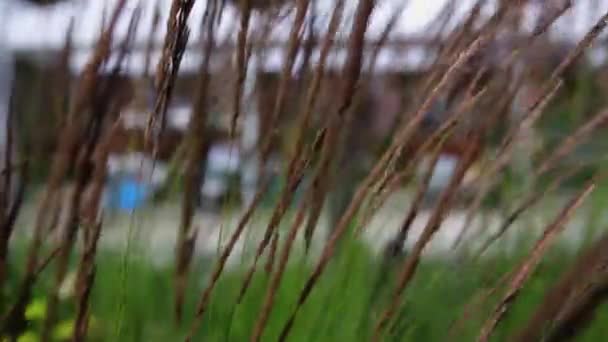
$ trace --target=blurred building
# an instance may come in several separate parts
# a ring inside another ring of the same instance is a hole
[[[30,135],[34,145],[46,148],[40,155],[49,156],[55,140],[50,127],[56,127],[56,114],[63,107],[54,103],[53,92],[68,85],[82,70],[101,31],[103,15],[111,10],[116,0],[64,1],[44,6],[35,5],[34,1],[10,0],[1,2],[0,12],[6,16],[0,21],[0,121],[5,120],[10,90],[16,90],[21,94],[16,101],[16,108],[37,112],[34,128],[40,130]],[[417,95],[410,85],[424,75],[437,53],[437,40],[431,39],[437,32],[437,23],[433,21],[440,13],[447,0],[427,1],[411,1],[378,55],[373,71],[368,73],[367,65],[386,26],[402,2],[387,0],[379,3],[368,29],[364,54],[366,61],[362,84],[362,100],[355,116],[358,136],[352,139],[351,151],[359,151],[363,145],[382,145],[382,138],[394,129],[404,104],[416,105]],[[115,141],[113,152],[120,155],[136,146],[144,153],[143,129],[155,95],[149,77],[160,57],[170,0],[161,0],[160,25],[153,31],[156,1],[140,1],[129,1],[114,38],[116,43],[125,37],[129,17],[138,2],[144,6],[135,41],[120,83],[126,98],[121,114],[125,122],[124,132]],[[251,150],[271,129],[269,121],[277,91],[278,78],[284,59],[285,47],[294,14],[274,24],[265,40],[261,39],[270,14],[257,11],[252,16],[253,53],[242,120],[239,124],[242,140],[233,145]],[[218,155],[231,154],[226,150],[236,69],[232,63],[239,20],[238,8],[227,6],[216,32],[217,48],[213,51],[210,70],[211,76],[209,150],[215,149],[210,155],[211,160],[224,160]],[[160,160],[169,160],[178,146],[188,121],[202,52],[199,23],[202,17],[204,1],[198,0],[191,15],[192,32],[190,42],[183,59],[169,113],[169,128],[159,153]],[[306,79],[305,54],[304,48],[296,60],[293,85],[284,111],[280,116],[281,134],[274,145],[276,155],[284,155],[290,148],[289,138],[300,97],[303,93],[301,80]],[[561,40],[571,42],[581,37],[601,11],[589,11],[586,4],[576,4],[572,14],[559,20],[551,34]],[[340,28],[328,65],[330,78],[338,79],[346,57],[346,43],[350,28],[348,23]],[[334,1],[315,1],[319,25],[313,28],[310,42],[310,63],[314,65],[319,53],[315,30],[322,31]],[[65,78],[57,81],[59,62],[71,19],[75,22],[71,55]],[[522,30],[529,31],[543,19],[539,2],[528,7]],[[471,0],[458,1],[458,7],[447,28],[455,27],[475,2]],[[335,100],[335,89],[331,85],[323,89],[318,111],[322,114]],[[494,47],[490,52],[498,52],[491,62],[498,64],[511,47],[507,38],[506,43]],[[236,151],[239,161],[256,164],[256,159],[243,151]],[[250,164],[245,178],[255,184],[255,168]],[[347,1],[346,17],[354,12],[356,1]],[[489,1],[482,15],[489,16],[495,2]],[[264,43],[263,55],[255,53],[257,45]],[[598,4],[608,9],[608,0]],[[454,151],[461,149],[456,140]],[[149,71],[144,68],[149,57]],[[4,127],[0,124],[0,141]],[[37,94],[34,102],[31,94]]]

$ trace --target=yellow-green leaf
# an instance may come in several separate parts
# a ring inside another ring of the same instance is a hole
[[[43,320],[46,315],[46,309],[47,307],[46,300],[42,298],[31,301],[26,310],[25,315],[26,319],[31,320]]]
[[[17,342],[38,342],[39,340],[39,338],[37,334],[31,331],[29,331],[21,335],[17,340]]]
[[[58,340],[69,340],[72,335],[74,328],[74,321],[72,320],[66,320],[61,322],[55,327],[54,332],[54,338]]]

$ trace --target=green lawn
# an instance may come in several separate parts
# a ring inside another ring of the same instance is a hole
[[[198,260],[191,276],[191,288],[187,297],[186,320],[181,328],[175,327],[173,314],[172,270],[168,267],[153,266],[135,253],[126,260],[122,255],[105,252],[99,256],[99,266],[93,297],[92,341],[183,341],[199,296],[200,289],[206,282],[213,260]],[[390,299],[396,271],[400,263],[385,268],[361,243],[351,243],[342,247],[339,257],[334,259],[298,316],[289,341],[368,341],[380,312]],[[484,259],[482,263],[457,265],[449,260],[425,259],[421,265],[413,283],[407,290],[398,317],[385,337],[385,341],[472,341],[496,296],[488,303],[473,311],[473,315],[462,324],[457,337],[447,337],[455,318],[461,317],[465,305],[486,289],[494,285],[522,256],[512,255]],[[197,341],[247,341],[258,315],[268,278],[261,267],[242,303],[234,306],[248,263],[242,267],[233,267],[223,275],[217,287],[203,324],[197,335]],[[502,341],[522,325],[542,298],[544,292],[555,280],[574,257],[571,252],[554,250],[541,265],[494,336],[494,341]],[[276,341],[287,317],[292,311],[305,277],[310,273],[312,263],[305,260],[303,256],[298,256],[290,263],[276,298],[276,302],[266,329],[263,341]],[[595,322],[580,341],[600,341],[608,335],[608,308],[604,308]],[[39,323],[35,313],[44,302],[43,292],[49,281],[43,281],[37,290],[35,300],[30,310],[33,325],[29,336],[33,338]],[[69,298],[64,301],[61,312],[65,328],[70,322],[74,309]],[[11,279],[17,279],[19,271],[14,267]]]

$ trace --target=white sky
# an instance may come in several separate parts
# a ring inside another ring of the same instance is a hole
[[[97,35],[100,29],[104,7],[112,8],[118,0],[74,0],[45,9],[40,9],[35,6],[19,3],[13,6],[12,10],[13,14],[8,17],[8,43],[16,49],[25,49],[33,47],[48,46],[56,47],[61,46],[71,17],[77,15],[75,40],[83,45],[92,43]],[[447,0],[411,0],[395,31],[400,34],[419,34],[426,24],[435,17]],[[380,33],[391,16],[394,9],[401,0],[381,0],[375,11],[369,33],[370,37]],[[143,13],[138,34],[138,39],[145,40],[148,34],[153,15],[155,0],[144,0],[145,7]],[[192,30],[192,40],[198,36],[198,27],[206,1],[202,0],[197,0],[190,18]],[[219,34],[224,36],[238,18],[233,8],[227,8],[222,26],[218,29]],[[137,5],[137,0],[128,0],[127,10],[121,22],[118,31],[124,35],[130,13]],[[286,36],[289,31],[290,24],[287,19],[284,24],[273,30],[273,35],[277,37]],[[319,13],[329,15],[334,1],[330,0],[319,1]],[[171,0],[161,0],[162,6],[165,10],[163,14],[167,14]],[[346,10],[352,13],[357,1],[346,1],[350,7]],[[462,0],[463,5],[470,4],[472,0]],[[159,32],[160,39],[164,32]],[[458,5],[463,8],[468,6]]]
[[[0,26],[5,25],[4,43],[13,51],[21,51],[48,47],[57,49],[62,46],[68,25],[72,17],[77,16],[75,34],[74,38],[77,45],[88,46],[93,44],[100,31],[103,9],[113,7],[117,0],[74,0],[43,9],[22,3],[18,0],[13,0],[13,5],[6,14],[7,20],[1,20]],[[608,0],[575,0],[575,7],[568,15],[559,20],[552,34],[563,39],[579,39],[600,16],[608,10]],[[419,36],[424,34],[424,30],[449,0],[410,0],[394,31],[394,35],[405,36]],[[401,2],[406,0],[379,0],[371,21],[367,37],[372,39],[380,34]],[[145,42],[149,34],[155,0],[142,0],[145,5],[136,39],[141,43]],[[233,40],[237,33],[233,26],[238,19],[235,10],[228,8],[218,32],[220,39],[229,34]],[[190,19],[192,31],[191,40],[196,40],[198,36],[198,27],[206,0],[197,0]],[[379,57],[379,64],[390,63],[399,58],[406,58],[415,64],[424,59],[419,52],[413,51],[407,56],[395,56],[387,53]],[[117,37],[124,36],[131,12],[137,4],[137,0],[129,0],[127,12],[119,23]],[[288,36],[290,21],[286,20],[282,25],[277,25],[272,34],[276,39]],[[319,0],[318,12],[329,15],[334,0]],[[462,15],[471,7],[475,0],[456,0],[458,12]],[[184,68],[193,67],[198,63],[198,58],[186,55],[184,62]],[[86,51],[76,56],[75,69],[86,61]],[[280,65],[281,54],[270,56],[267,63]],[[347,0],[348,11],[352,13],[357,1]],[[161,0],[165,15],[172,0]],[[164,34],[164,25],[156,38],[160,43]],[[341,33],[345,34],[349,26],[345,26]],[[536,11],[531,11],[529,15],[534,16]],[[166,17],[162,17],[163,25]],[[253,24],[258,20],[254,19]]]

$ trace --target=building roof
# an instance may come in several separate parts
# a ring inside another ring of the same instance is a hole
[[[110,10],[117,0],[70,0],[52,6],[38,7],[19,0],[13,0],[5,24],[5,42],[10,50],[23,53],[47,50],[61,50],[70,21],[75,19],[74,43],[77,49],[71,64],[75,71],[82,68],[101,30],[104,7]],[[423,42],[430,25],[444,6],[452,0],[410,0],[391,34],[391,39],[413,42],[406,50],[401,46],[385,49],[379,54],[377,65],[379,69],[419,69],[428,63],[433,52]],[[589,28],[608,8],[608,0],[576,1],[574,8],[556,23],[552,35],[558,39],[574,41],[581,38]],[[366,37],[371,43],[377,40],[398,7],[403,0],[379,0],[371,20]],[[233,7],[227,7],[215,38],[219,41],[235,41],[238,30],[238,10]],[[142,16],[135,40],[135,46],[145,46],[150,34],[156,0],[144,0]],[[201,20],[206,0],[196,0],[190,19],[192,32],[190,40],[193,47],[198,40],[200,29],[198,24]],[[282,63],[284,48],[279,44],[267,52],[261,67],[268,70],[278,70]],[[284,42],[287,38],[293,17],[293,12],[272,29],[270,40],[278,43]],[[184,56],[182,71],[196,70],[200,60],[200,48],[190,48]],[[119,22],[115,36],[118,40],[126,34],[129,15],[140,1],[128,0],[127,11]],[[135,74],[143,71],[144,49],[135,49],[129,63],[129,70]],[[161,25],[153,40],[160,46],[165,32],[164,22],[172,0],[160,0],[162,11]],[[450,24],[453,28],[474,4],[475,0],[457,0],[457,12]],[[317,0],[317,10],[321,17],[329,17],[334,0]],[[541,13],[539,5],[528,10],[527,19],[530,23]],[[337,51],[333,56],[333,65],[340,65],[345,58],[345,51]],[[338,33],[338,39],[346,39],[350,24],[345,23]],[[347,13],[354,13],[357,1],[347,0]],[[490,15],[494,9],[494,1],[489,1],[484,10],[484,15]],[[263,19],[255,13],[252,20],[252,26],[259,25]],[[157,52],[152,57],[153,64],[161,53]],[[600,6],[592,10],[592,2]]]

